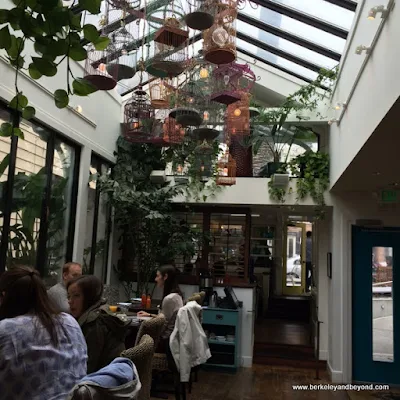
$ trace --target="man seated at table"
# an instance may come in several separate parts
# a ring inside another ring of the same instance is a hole
[[[70,313],[70,309],[67,296],[67,291],[66,287],[68,283],[75,278],[82,275],[82,268],[80,264],[75,262],[70,262],[63,265],[62,276],[62,281],[52,287],[48,291],[48,295],[51,300],[58,311],[63,312]]]

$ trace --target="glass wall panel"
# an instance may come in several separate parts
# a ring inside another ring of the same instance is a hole
[[[9,155],[10,151],[11,141],[10,137],[0,137],[0,196],[1,200],[0,205],[0,238],[2,237],[1,233],[2,233],[3,221],[4,199],[3,200],[4,193],[4,186],[8,176],[8,171]],[[0,108],[0,125],[9,121],[10,119],[10,114],[5,110]]]
[[[49,207],[47,241],[47,252],[48,258],[44,276],[47,277],[61,276],[61,272],[62,266],[66,263],[69,230],[71,221],[73,221],[73,216],[71,212],[73,188],[73,178],[75,175],[75,149],[57,138],[55,139],[52,175],[51,198]]]
[[[12,212],[10,220],[10,230],[7,259],[7,266],[8,268],[14,264],[21,264],[35,266],[37,255],[42,205],[46,184],[46,172],[45,168],[47,144],[49,137],[49,132],[33,123],[21,120],[20,127],[24,135],[24,140],[19,139],[16,160],[16,167],[14,181],[12,208]]]

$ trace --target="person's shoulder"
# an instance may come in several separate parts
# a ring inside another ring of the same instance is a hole
[[[9,335],[15,335],[15,331],[20,331],[26,329],[30,329],[30,324],[33,320],[34,317],[29,315],[24,315],[11,318],[7,318],[0,321],[0,337],[4,338]]]
[[[48,293],[51,293],[58,292],[63,289],[63,285],[60,283],[58,283],[54,285],[48,289]]]

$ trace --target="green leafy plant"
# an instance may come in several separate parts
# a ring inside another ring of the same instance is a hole
[[[327,153],[307,151],[306,152],[294,158],[287,164],[287,168],[292,175],[291,180],[296,179],[296,202],[302,201],[309,195],[316,204],[317,216],[323,217],[325,204],[325,198],[324,194],[329,187],[329,156]],[[282,203],[285,201],[285,196],[287,192],[287,188],[278,188],[273,185],[273,177],[269,183],[269,193],[271,198]],[[291,186],[288,191],[292,191]]]
[[[130,282],[137,280],[137,296],[148,291],[149,282],[157,267],[161,264],[170,262],[178,256],[189,258],[195,254],[199,239],[197,233],[183,221],[177,220],[173,213],[172,206],[172,199],[183,191],[181,185],[157,184],[151,182],[150,175],[153,170],[165,169],[166,164],[163,158],[161,149],[147,144],[132,144],[120,137],[117,144],[117,161],[111,176],[103,175],[97,181],[102,192],[107,195],[108,200],[114,211],[114,220],[121,233],[120,238],[121,259],[115,269],[127,290],[132,288]]]
[[[18,80],[21,71],[27,72],[32,79],[37,80],[43,76],[52,77],[56,75],[62,62],[66,60],[66,87],[58,89],[54,92],[55,105],[59,108],[68,107],[70,95],[86,96],[98,90],[92,84],[84,79],[74,76],[71,67],[71,61],[84,61],[87,57],[87,52],[81,39],[81,35],[98,50],[103,50],[109,45],[109,39],[100,35],[96,27],[90,24],[82,25],[82,12],[74,13],[74,5],[64,6],[62,1],[54,0],[13,0],[15,7],[10,9],[0,9],[0,24],[5,24],[0,31],[0,48],[6,51],[8,60],[15,69],[15,95],[10,104],[10,108],[16,113],[21,113],[23,118],[29,119],[35,116],[35,109],[29,105],[28,99],[19,87]],[[80,10],[96,14],[100,13],[101,0],[78,0],[77,4]],[[1,127],[0,136],[23,136],[16,118],[13,123],[4,123]],[[36,56],[28,56],[25,52],[27,42],[32,43]]]

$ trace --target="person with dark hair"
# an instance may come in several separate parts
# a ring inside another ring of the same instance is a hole
[[[158,287],[163,288],[163,295],[160,312],[166,317],[166,324],[161,338],[167,340],[174,329],[177,311],[183,306],[183,298],[178,283],[178,276],[177,269],[171,265],[164,265],[157,270],[155,281]],[[149,316],[154,317],[157,316],[143,311],[139,311],[138,316]]]
[[[87,343],[88,353],[87,372],[90,374],[104,367],[112,362],[125,348],[125,338],[127,331],[127,324],[115,316],[109,313],[105,305],[106,301],[102,298],[103,292],[103,285],[97,276],[83,275],[67,283],[68,298],[71,314],[77,319]]]
[[[77,277],[82,275],[82,268],[80,264],[73,262],[69,262],[64,265],[62,271],[62,281],[58,283],[52,287],[48,290],[48,294],[50,299],[54,304],[57,309],[62,312],[70,313],[69,306],[67,296],[67,291],[66,286],[69,281]]]
[[[73,317],[65,313],[59,313],[49,300],[45,286],[38,272],[32,268],[24,266],[17,266],[1,274],[0,280],[0,366],[1,398],[41,400],[65,399],[76,383],[86,375],[87,357],[87,348],[85,339],[79,326]]]

